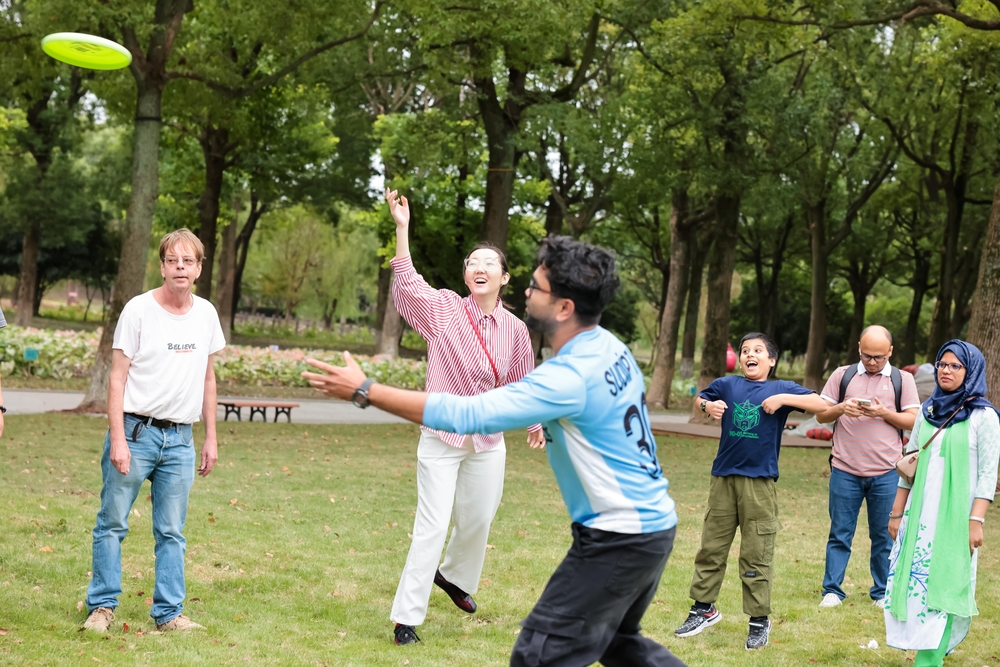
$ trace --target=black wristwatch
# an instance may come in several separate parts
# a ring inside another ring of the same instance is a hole
[[[707,400],[702,400],[700,404],[700,408],[703,413],[706,412],[706,406],[708,402]]]
[[[3,405],[0,405],[0,414],[4,414],[8,411],[7,410]]]
[[[355,390],[352,396],[352,401],[354,405],[362,409],[367,408],[370,404],[368,393],[369,388],[375,381],[369,378],[361,384],[359,388]]]

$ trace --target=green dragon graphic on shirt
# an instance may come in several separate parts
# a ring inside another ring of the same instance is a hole
[[[760,421],[760,405],[752,405],[748,399],[741,404],[736,404],[734,408],[733,421],[734,425],[738,430],[734,431],[730,431],[730,436],[735,437],[759,438],[758,434],[752,432]]]

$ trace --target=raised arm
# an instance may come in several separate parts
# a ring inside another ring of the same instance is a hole
[[[396,225],[396,250],[395,257],[398,259],[408,257],[410,253],[408,239],[408,228],[410,217],[410,212],[407,199],[398,195],[397,191],[390,191],[387,187],[384,195],[389,206],[390,212]]]

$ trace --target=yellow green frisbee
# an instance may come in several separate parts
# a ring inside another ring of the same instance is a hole
[[[92,35],[80,33],[65,32],[50,34],[42,39],[41,44],[43,51],[51,57],[75,66],[99,70],[112,70],[127,67],[132,61],[131,53],[124,47],[117,43],[107,39]]]

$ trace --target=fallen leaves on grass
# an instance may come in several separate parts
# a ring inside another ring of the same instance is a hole
[[[39,549],[39,552],[49,553],[53,553],[53,549],[49,546],[44,546]]]
[[[153,602],[153,600],[151,597],[147,597],[144,601],[146,605],[150,605],[151,606]]]
[[[129,627],[128,623],[123,623],[123,631],[124,633],[128,633],[130,629],[130,625]]]
[[[4,636],[8,634],[9,631],[7,629],[0,627],[0,636]]]

